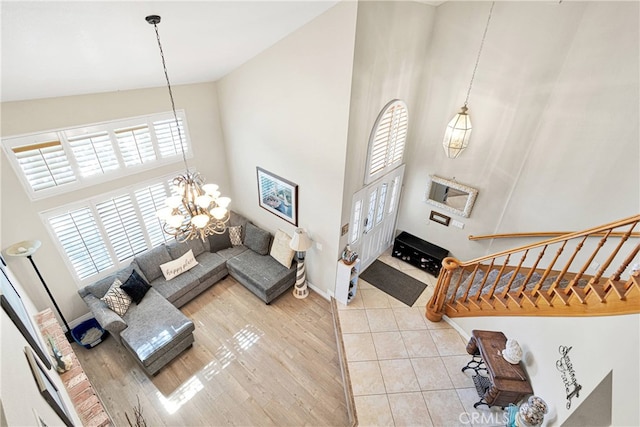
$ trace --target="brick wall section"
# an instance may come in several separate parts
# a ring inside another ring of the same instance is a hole
[[[70,354],[72,361],[72,368],[60,375],[67,391],[71,398],[76,410],[82,421],[83,426],[92,427],[103,427],[112,426],[112,422],[104,409],[91,384],[84,372],[70,344],[67,340],[58,322],[53,313],[49,308],[36,315],[36,320],[45,339],[48,348],[47,336],[51,336],[58,347],[63,356]]]

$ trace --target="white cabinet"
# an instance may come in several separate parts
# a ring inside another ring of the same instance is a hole
[[[346,265],[342,260],[338,261],[335,295],[337,301],[345,305],[346,305],[355,297],[357,289],[357,285],[360,269],[360,259],[356,259],[354,263],[350,265]]]

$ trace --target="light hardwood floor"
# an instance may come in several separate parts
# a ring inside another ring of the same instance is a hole
[[[288,425],[345,426],[349,423],[339,363],[330,303],[312,291],[307,299],[297,300],[288,291],[268,306],[229,276],[181,308],[184,314],[193,320],[196,328],[194,345],[152,378],[145,375],[128,353],[111,337],[90,351],[74,344],[76,354],[116,426],[128,426],[125,413],[132,417],[138,397],[148,426],[172,425],[191,426],[245,425],[250,426],[283,426]]]

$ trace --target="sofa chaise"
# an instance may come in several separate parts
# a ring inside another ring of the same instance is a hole
[[[290,238],[279,229],[274,238],[269,232],[254,225],[239,214],[232,212],[228,227],[224,234],[211,236],[203,241],[196,239],[181,243],[175,242],[159,245],[136,256],[128,266],[79,290],[81,296],[100,325],[118,340],[149,375],[154,375],[164,366],[193,343],[194,324],[178,309],[229,274],[268,305],[295,283],[296,266],[292,250],[285,248]],[[132,299],[127,306],[127,298]]]

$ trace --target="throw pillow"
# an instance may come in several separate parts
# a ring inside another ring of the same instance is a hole
[[[179,258],[161,265],[159,265],[165,278],[168,281],[177,276],[192,268],[198,264],[193,254],[193,250],[189,250],[189,251]]]
[[[151,286],[140,276],[136,270],[134,270],[124,284],[121,285],[121,289],[125,291],[131,298],[136,304],[139,304]]]
[[[132,301],[131,297],[125,292],[121,288],[121,284],[120,280],[116,279],[113,283],[110,288],[105,295],[101,300],[104,301],[109,308],[120,316],[124,315],[128,309]]]
[[[271,240],[271,235],[268,231],[261,229],[257,227],[251,223],[247,223],[246,228],[244,245],[255,252],[261,255],[267,255],[269,252],[269,248]]]
[[[210,248],[210,252],[214,253],[219,251],[225,249],[232,247],[232,242],[230,236],[229,228],[226,228],[222,234],[213,234],[208,237]]]
[[[243,244],[242,235],[242,226],[230,226],[232,227],[228,227],[229,232],[230,240],[233,246],[238,246]]]
[[[294,256],[294,250],[289,247],[291,237],[282,230],[278,230],[275,234],[270,253],[271,257],[272,257],[281,264],[288,269],[291,267],[291,263]]]

